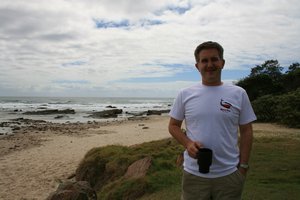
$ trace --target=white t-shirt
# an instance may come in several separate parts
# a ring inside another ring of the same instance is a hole
[[[247,124],[257,119],[256,118],[247,94],[245,90],[237,86],[229,84],[223,84],[219,86],[206,86],[199,83],[195,85],[180,91],[169,114],[173,118],[180,121],[185,120],[186,130],[187,136],[194,141],[198,141],[206,147],[213,150],[213,159],[209,174],[203,174],[198,171],[198,167],[197,160],[189,156],[186,150],[184,153],[184,170],[195,175],[207,178],[213,178],[225,176],[234,172],[239,162],[238,133],[238,129],[239,125]]]

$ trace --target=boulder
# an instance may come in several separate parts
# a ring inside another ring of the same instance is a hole
[[[128,115],[139,116],[147,115],[147,111],[135,112],[128,112],[127,110],[126,114]]]
[[[58,115],[53,118],[55,119],[61,119],[65,116],[61,115]]]
[[[145,176],[148,170],[151,165],[152,161],[151,157],[145,157],[145,158],[135,161],[134,163],[129,166],[124,176],[126,178],[141,178]]]
[[[111,110],[106,110],[92,113],[92,114],[87,117],[98,118],[116,118],[118,114],[120,114],[124,111],[121,109],[109,109]]]
[[[149,110],[147,111],[147,115],[161,115],[163,113],[168,113],[171,111],[168,109],[166,110]]]
[[[75,114],[75,110],[71,109],[57,110],[59,109],[50,109],[46,110],[32,111],[25,112],[22,114],[29,115],[44,115],[59,114]]]
[[[72,181],[67,181],[60,184],[55,192],[51,193],[47,199],[45,200],[97,200],[97,195],[95,191],[91,188],[90,184],[86,181],[80,181],[76,182]]]
[[[108,106],[105,107],[107,108],[118,108],[115,106],[108,105]]]

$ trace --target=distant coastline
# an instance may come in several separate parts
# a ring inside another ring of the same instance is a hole
[[[151,110],[151,114],[158,114],[154,112],[161,112],[166,113],[171,107],[173,100],[172,98],[138,98],[134,97],[130,98],[129,97],[123,98],[110,98],[106,97],[102,98],[98,97],[0,97],[0,135],[7,135],[12,133],[12,128],[7,122],[18,119],[43,120],[43,121],[55,123],[85,123],[93,121],[102,122],[106,121],[123,120],[133,117],[147,115]],[[108,110],[112,110],[114,109],[119,109],[118,113],[113,116],[101,117],[95,117],[91,114],[102,112]]]

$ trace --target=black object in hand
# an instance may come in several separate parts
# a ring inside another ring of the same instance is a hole
[[[202,173],[209,173],[210,167],[212,163],[212,153],[213,153],[211,149],[207,148],[200,148],[197,154],[197,161],[199,168],[199,172]]]

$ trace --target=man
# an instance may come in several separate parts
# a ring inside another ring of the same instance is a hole
[[[230,84],[226,84],[221,81],[221,72],[224,66],[225,62],[223,58],[223,49],[221,45],[215,42],[208,41],[201,44],[197,47],[194,53],[196,61],[195,66],[200,73],[202,78],[202,82],[180,91],[170,112],[169,132],[175,139],[185,147],[184,156],[182,190],[182,199],[187,200],[201,200],[212,199],[221,200],[226,199],[230,200],[241,199],[242,190],[248,168],[248,163],[252,145],[253,133],[251,124],[256,118],[245,90],[237,86]],[[210,148],[213,152],[212,163],[210,167],[209,173],[200,173],[197,161],[197,153],[200,148]],[[181,127],[183,120],[185,120],[186,134],[182,132]],[[238,128],[240,131],[240,144],[238,147]]]

